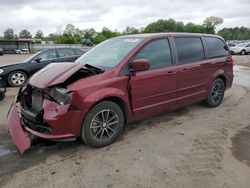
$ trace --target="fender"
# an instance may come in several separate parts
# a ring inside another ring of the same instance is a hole
[[[220,69],[218,70],[217,70],[213,73],[211,78],[209,82],[208,89],[209,89],[212,83],[215,79],[216,78],[220,76],[224,76],[226,80],[226,84],[227,82],[227,77],[224,70]]]
[[[113,97],[120,98],[118,99],[122,100],[126,107],[126,108],[128,115],[128,119],[129,121],[132,117],[132,112],[130,106],[130,104],[128,100],[129,99],[127,91],[123,91],[123,90],[116,88],[109,87],[101,89],[100,89],[84,98],[82,102],[84,105],[84,110],[85,112],[90,110],[95,104],[102,100],[106,98]]]

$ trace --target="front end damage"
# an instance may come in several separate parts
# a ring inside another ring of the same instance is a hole
[[[63,93],[54,94],[55,90],[48,94],[48,89],[39,89],[29,85],[20,90],[10,109],[8,116],[8,121],[10,133],[14,144],[17,146],[18,150],[22,153],[26,150],[31,146],[31,139],[35,136],[40,138],[54,140],[65,139],[69,140],[76,138],[79,134],[82,120],[84,113],[82,110],[74,109],[71,105],[69,100],[71,96],[67,96],[67,94]],[[54,98],[57,95],[59,101]],[[48,95],[51,94],[52,96]]]
[[[76,64],[79,68],[74,68],[71,64],[71,66],[65,64],[61,66],[66,66],[64,69],[59,67],[57,70],[61,70],[56,74],[51,74],[50,80],[43,77],[48,77],[49,71],[45,72],[44,70],[39,71],[30,81],[28,85],[20,89],[15,99],[12,104],[8,114],[8,126],[13,142],[21,153],[22,153],[30,147],[32,143],[32,139],[35,137],[52,140],[74,140],[75,138],[80,136],[82,122],[86,112],[82,109],[78,108],[77,105],[79,99],[76,96],[78,91],[69,91],[67,86],[78,80],[96,73]],[[49,70],[53,68],[47,67]],[[55,66],[52,70],[56,70]],[[68,74],[70,70],[72,73]],[[68,68],[68,71],[64,71]],[[61,83],[58,83],[60,79]],[[56,66],[60,66],[60,65],[53,65]]]

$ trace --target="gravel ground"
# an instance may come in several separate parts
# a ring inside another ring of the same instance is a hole
[[[11,101],[18,90],[9,87],[6,99],[0,103],[0,187],[92,187],[173,187],[207,187],[248,188],[250,184],[250,171],[249,136],[250,118],[249,114],[250,108],[250,91],[243,87],[235,85],[226,94],[223,102],[219,107],[212,109],[205,107],[199,103],[167,113],[128,125],[120,139],[115,143],[107,147],[96,149],[90,148],[78,141],[65,143],[42,143],[33,147],[22,157],[17,152],[10,139],[5,129],[6,121],[5,117]],[[244,56],[244,58],[250,58],[250,56]],[[12,59],[6,55],[5,58]]]
[[[243,56],[239,55],[234,55],[233,58],[235,62],[236,65],[239,65],[243,66],[250,67],[250,55]]]

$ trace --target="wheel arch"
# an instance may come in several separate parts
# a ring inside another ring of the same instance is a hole
[[[30,76],[28,72],[28,71],[21,69],[15,69],[10,71],[9,70],[8,76],[12,73],[18,71],[24,72],[28,78]]]
[[[105,88],[100,90],[86,97],[83,101],[82,106],[84,109],[84,106],[87,107],[87,111],[86,113],[90,111],[94,106],[102,101],[110,101],[116,103],[121,109],[123,111],[125,124],[128,122],[132,115],[132,111],[131,110],[129,101],[127,93],[125,91],[115,88]]]
[[[106,97],[96,103],[98,103],[104,101],[110,101],[115,103],[120,107],[123,112],[124,116],[124,121],[125,121],[124,123],[126,124],[128,120],[128,111],[127,106],[124,101],[120,98],[116,96],[109,96],[111,97]]]
[[[215,79],[219,78],[222,79],[222,80],[226,89],[227,85],[227,80],[226,76],[221,74],[222,75],[218,75]]]
[[[225,75],[225,71],[222,69],[218,69],[220,70],[215,71],[210,82],[209,87],[210,87],[214,80],[218,78],[222,79],[225,86],[226,88],[228,83],[227,76]]]

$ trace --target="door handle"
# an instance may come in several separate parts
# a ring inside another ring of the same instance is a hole
[[[180,70],[181,73],[185,73],[190,69],[188,68],[184,68]]]
[[[174,71],[169,71],[168,70],[167,75],[173,75],[177,73]]]

